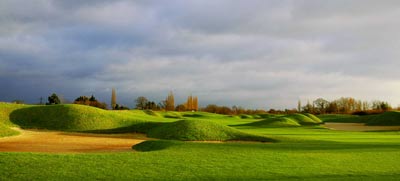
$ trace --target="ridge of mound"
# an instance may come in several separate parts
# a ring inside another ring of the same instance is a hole
[[[263,120],[254,122],[240,125],[241,126],[247,126],[264,127],[296,127],[301,126],[299,123],[291,118],[285,117],[276,117],[274,118],[265,119]]]
[[[162,139],[166,139],[188,141],[225,141],[232,140],[255,141],[260,141],[265,142],[274,140],[261,136],[254,135],[242,132],[233,128],[216,123],[211,121],[203,120],[181,120],[175,122],[167,123],[149,130],[150,131],[146,134],[150,137]]]
[[[319,122],[314,120],[311,118],[303,114],[297,113],[294,114],[290,114],[285,116],[285,117],[290,118],[298,122],[299,124],[304,125],[313,125],[321,123],[320,119]]]
[[[312,114],[308,113],[303,113],[304,115],[310,118],[316,123],[322,123],[323,121],[316,116]]]

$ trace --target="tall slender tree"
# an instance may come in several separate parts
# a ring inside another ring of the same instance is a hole
[[[302,108],[301,103],[301,102],[302,101],[298,100],[298,110],[296,111],[301,112],[301,106]]]
[[[191,94],[190,96],[188,96],[186,105],[187,105],[186,109],[189,111],[192,111],[193,109],[193,98]]]
[[[173,111],[175,108],[174,96],[172,91],[171,90],[166,99],[166,104],[165,108],[166,106],[166,111]]]
[[[193,99],[193,109],[194,111],[198,111],[198,98],[196,95]]]
[[[115,88],[112,88],[111,103],[111,108],[114,109],[116,108],[116,103],[117,105],[116,98],[116,93]]]

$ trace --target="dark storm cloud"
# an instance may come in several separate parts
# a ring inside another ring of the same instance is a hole
[[[131,106],[135,97],[143,95],[156,100],[162,100],[168,91],[173,90],[180,102],[191,93],[200,96],[200,103],[211,103],[261,108],[278,108],[295,107],[297,101],[325,97],[330,99],[342,96],[351,96],[363,99],[382,99],[398,105],[400,84],[397,79],[400,75],[396,68],[400,66],[398,49],[400,42],[399,29],[400,3],[396,1],[324,1],[320,0],[304,1],[266,1],[262,0],[236,1],[225,0],[213,1],[196,0],[192,1],[175,0],[171,1],[129,1],[125,0],[109,1],[64,1],[42,0],[34,1],[8,0],[0,2],[0,80],[0,100],[8,101],[20,98],[36,103],[38,98],[56,92],[71,100],[80,95],[94,94],[102,100],[108,101],[111,87],[115,87],[122,103]]]

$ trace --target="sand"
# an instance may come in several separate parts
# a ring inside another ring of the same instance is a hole
[[[22,134],[16,136],[0,138],[0,152],[35,152],[58,153],[73,153],[96,152],[108,152],[129,151],[133,151],[130,147],[149,139],[143,134],[101,134],[79,133],[74,133],[53,131],[33,130],[25,130],[14,128]]]
[[[400,126],[368,126],[363,123],[325,123],[324,126],[330,129],[334,130],[353,131],[400,131]]]

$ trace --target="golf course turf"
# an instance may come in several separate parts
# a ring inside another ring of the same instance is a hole
[[[0,136],[7,136],[19,133],[10,127],[20,127],[24,129],[55,130],[64,132],[130,133],[137,132],[145,134],[152,139],[133,145],[131,151],[91,153],[68,153],[64,152],[52,153],[30,152],[0,152],[0,180],[167,180],[361,180],[398,180],[400,176],[400,131],[366,132],[342,131],[326,129],[321,123],[325,121],[340,122],[341,118],[348,122],[354,118],[355,122],[371,123],[370,120],[378,120],[384,116],[391,119],[383,120],[378,124],[387,125],[397,124],[398,112],[389,112],[372,118],[368,117],[331,115],[317,117],[305,114],[283,115],[264,115],[230,116],[199,112],[163,112],[134,110],[130,111],[108,111],[79,105],[34,106],[0,103]]]

